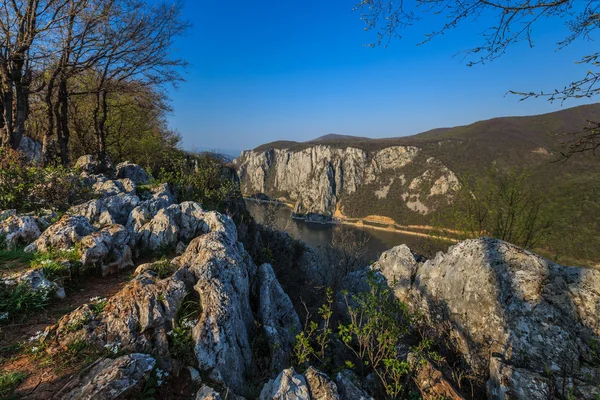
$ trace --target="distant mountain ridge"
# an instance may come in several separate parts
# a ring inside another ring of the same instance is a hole
[[[273,197],[282,197],[295,202],[295,213],[310,218],[362,218],[373,216],[402,225],[431,223],[435,213],[450,204],[459,176],[467,174],[479,177],[494,163],[500,168],[517,168],[527,170],[548,200],[545,206],[554,217],[559,242],[552,245],[564,253],[571,253],[572,243],[590,243],[587,257],[600,259],[600,176],[600,158],[591,154],[581,154],[564,161],[559,158],[563,141],[572,140],[570,133],[579,131],[591,120],[600,120],[600,104],[592,104],[535,116],[495,118],[463,126],[435,129],[412,136],[378,139],[331,134],[306,142],[281,141],[269,143],[243,153],[235,161],[245,194],[264,193]]]

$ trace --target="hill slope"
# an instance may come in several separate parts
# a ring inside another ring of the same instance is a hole
[[[591,154],[579,155],[566,161],[560,161],[561,143],[569,138],[568,133],[579,131],[590,120],[600,120],[600,103],[535,116],[496,118],[458,127],[436,129],[413,136],[382,139],[330,135],[310,142],[273,142],[243,153],[236,161],[244,192],[248,194],[259,192],[274,196],[282,196],[296,202],[296,213],[310,217],[316,214],[328,217],[363,218],[376,215],[403,225],[430,223],[437,212],[451,202],[457,177],[466,174],[478,176],[494,163],[502,168],[516,167],[528,170],[546,198],[545,208],[555,221],[555,235],[546,244],[556,255],[575,254],[588,259],[600,259],[600,173],[600,158]]]

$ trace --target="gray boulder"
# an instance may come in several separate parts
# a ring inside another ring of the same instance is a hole
[[[45,231],[41,235],[38,239],[25,248],[25,252],[48,251],[51,249],[62,250],[69,250],[84,237],[94,232],[95,228],[91,225],[86,217],[75,215],[76,216],[65,215],[56,223],[51,226]]]
[[[125,227],[119,224],[115,224],[106,227],[82,239],[79,244],[79,248],[81,256],[81,261],[84,266],[98,265],[102,265],[102,275],[105,276],[134,265],[132,259],[132,252],[129,246],[129,234]]]
[[[135,240],[140,247],[152,250],[164,248],[175,248],[180,241],[186,243],[198,235],[208,232],[209,227],[205,221],[206,214],[199,203],[191,202],[185,202],[180,204],[170,206],[165,209],[161,209],[150,221],[139,228],[135,233]]]
[[[29,216],[22,216],[14,215],[0,221],[0,246],[5,246],[10,249],[12,249],[21,244],[29,244],[38,238],[41,234],[35,217]]]
[[[264,264],[259,267],[257,276],[260,283],[259,294],[259,316],[265,332],[268,337],[269,345],[271,353],[271,371],[279,371],[289,366],[289,354],[291,354],[295,341],[295,336],[303,330],[298,316],[289,297],[284,291],[278,281],[270,264]]]
[[[366,393],[355,385],[351,379],[353,375],[351,371],[345,370],[346,371],[339,372],[336,377],[336,381],[341,400],[373,400],[373,398]]]
[[[450,248],[446,254],[439,253],[435,259],[421,264],[415,262],[404,249],[395,249],[383,255],[373,267],[381,271],[401,299],[422,312],[432,325],[448,321],[457,347],[474,370],[484,376],[490,376],[487,393],[492,397],[511,392],[517,399],[547,399],[540,385],[549,380],[558,388],[563,387],[561,379],[566,376],[573,380],[573,394],[579,398],[593,398],[589,388],[599,384],[587,371],[590,366],[598,365],[594,348],[600,337],[600,270],[560,266],[513,245],[494,239],[483,238],[462,242]]]
[[[167,279],[157,280],[145,274],[138,276],[114,296],[100,303],[100,299],[94,299],[61,318],[57,324],[47,328],[45,342],[48,352],[52,354],[63,351],[75,340],[83,340],[101,348],[106,348],[111,351],[142,352],[152,348],[155,355],[160,358],[162,367],[168,369],[170,364],[168,333],[172,330],[177,312],[193,283],[193,278],[186,269],[182,269]]]
[[[116,170],[116,174],[117,178],[122,179],[130,179],[136,184],[147,184],[149,181],[149,177],[145,170],[139,166],[139,165],[127,162],[124,162],[117,165]]]
[[[310,398],[313,400],[340,400],[340,396],[338,392],[337,385],[325,374],[310,366],[304,374],[309,388]]]
[[[254,273],[256,268],[241,244],[237,242],[237,233],[233,221],[228,217],[215,213],[207,213],[206,222],[210,232],[196,238],[190,243],[183,255],[176,258],[171,262],[193,273],[195,281],[194,290],[198,294],[202,308],[198,321],[192,332],[199,369],[209,374],[212,379],[229,387],[236,393],[241,393],[246,386],[245,378],[249,373],[252,366],[252,355],[249,333],[253,326],[254,320],[249,303],[250,295],[249,276]]]
[[[309,389],[305,377],[295,372],[293,368],[290,368],[282,371],[277,377],[277,378],[266,383],[260,394],[259,400],[311,400]]]
[[[140,392],[144,384],[150,376],[156,364],[156,360],[148,354],[131,354],[114,359],[103,358],[95,362],[70,381],[55,395],[53,399],[70,400],[86,400],[90,399],[101,400],[108,400],[123,399]]]

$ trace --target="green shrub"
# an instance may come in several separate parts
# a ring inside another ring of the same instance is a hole
[[[14,372],[4,372],[0,373],[0,398],[7,398],[11,395],[21,382],[25,379],[27,375],[22,372]]]
[[[26,212],[44,209],[66,210],[73,204],[83,202],[92,197],[91,189],[76,175],[67,169],[60,167],[41,167],[28,164],[24,159],[15,152],[5,149],[0,149],[0,209],[15,209],[19,212]]]
[[[52,299],[53,290],[32,290],[26,283],[22,283],[12,287],[4,284],[0,284],[0,322],[12,320],[19,316],[25,316],[43,310]]]
[[[242,199],[238,184],[226,167],[224,161],[216,155],[206,154],[195,156],[187,156],[182,153],[178,157],[174,157],[170,165],[162,169],[158,175],[159,181],[169,183],[174,190],[178,201],[195,201],[201,203],[204,208],[208,210],[226,211],[231,201]]]
[[[338,333],[341,340],[354,355],[360,364],[360,368],[363,375],[368,371],[376,372],[387,395],[393,398],[397,398],[405,387],[404,379],[411,369],[408,362],[400,360],[398,352],[398,347],[409,331],[411,318],[405,305],[395,297],[393,291],[385,285],[376,281],[372,273],[368,278],[370,291],[356,294],[349,299],[348,294],[344,294],[350,322],[338,325]]]

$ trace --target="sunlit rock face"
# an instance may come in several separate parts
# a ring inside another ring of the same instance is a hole
[[[284,197],[295,202],[294,212],[296,216],[318,221],[323,221],[339,216],[340,208],[353,201],[352,195],[357,195],[359,190],[364,190],[376,202],[403,202],[413,213],[428,214],[435,209],[440,197],[448,203],[459,186],[457,176],[436,159],[424,157],[420,149],[413,146],[394,146],[371,152],[352,147],[340,148],[322,145],[317,145],[301,150],[271,149],[263,152],[245,151],[234,162],[239,174],[243,193],[250,195],[257,194],[266,194],[272,197]]]

